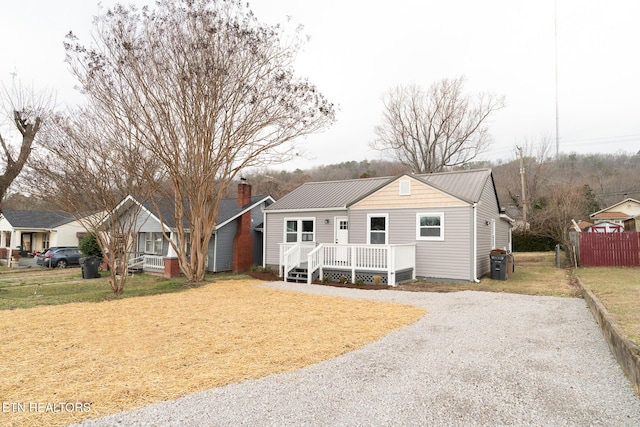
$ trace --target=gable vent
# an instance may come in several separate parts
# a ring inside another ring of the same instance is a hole
[[[400,180],[399,183],[399,195],[410,195],[411,193],[411,181],[407,179],[405,180]]]

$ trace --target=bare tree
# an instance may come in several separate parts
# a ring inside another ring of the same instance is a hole
[[[590,187],[577,183],[563,182],[547,186],[544,192],[545,196],[541,198],[538,208],[532,212],[532,232],[537,235],[549,237],[560,243],[571,260],[576,256],[568,234],[572,219],[578,219],[588,217],[591,202],[593,198]]]
[[[54,104],[53,96],[49,93],[37,94],[34,89],[25,87],[19,84],[14,84],[10,90],[3,86],[1,94],[5,115],[22,137],[19,145],[12,143],[11,138],[0,134],[0,145],[2,149],[2,163],[3,169],[0,178],[0,204],[4,199],[8,189],[21,172],[26,164],[36,139],[41,130],[43,125],[53,112]]]
[[[463,93],[464,78],[460,77],[455,79],[445,79],[434,83],[427,92],[415,85],[397,87],[389,91],[383,96],[384,110],[381,124],[375,127],[377,138],[371,145],[374,149],[391,152],[398,161],[412,168],[415,173],[426,173],[440,171],[447,167],[462,165],[473,160],[487,149],[491,141],[486,121],[490,114],[504,107],[504,98],[484,93],[474,98]]]
[[[244,168],[285,161],[293,156],[295,139],[328,126],[334,120],[334,108],[309,81],[294,78],[292,65],[301,42],[300,29],[289,35],[282,27],[261,25],[245,3],[235,0],[159,0],[155,9],[116,6],[96,19],[94,47],[84,47],[70,32],[66,45],[68,62],[87,96],[123,120],[112,126],[132,126],[136,131],[134,139],[160,161],[171,183],[170,195],[175,200],[173,216],[177,227],[177,241],[169,240],[178,255],[181,269],[190,281],[204,280],[207,246],[216,224],[219,204],[229,186]],[[191,245],[190,253],[181,250],[189,238]]]
[[[47,133],[44,146],[32,160],[32,167],[47,185],[34,187],[34,191],[41,191],[40,197],[49,201],[51,207],[68,212],[85,228],[94,234],[109,267],[111,288],[116,295],[122,294],[126,282],[129,254],[134,251],[140,206],[126,197],[133,194],[137,201],[143,203],[150,197],[162,177],[158,173],[158,161],[136,142],[135,131],[121,132],[111,125],[113,117],[88,104],[65,117],[59,116],[52,122],[51,131]]]

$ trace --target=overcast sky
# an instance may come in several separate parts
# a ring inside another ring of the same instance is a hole
[[[337,121],[329,130],[307,138],[304,144],[310,157],[285,165],[286,169],[301,168],[352,160],[377,159],[382,155],[368,147],[381,116],[381,96],[388,89],[399,84],[416,83],[426,88],[439,79],[463,76],[467,79],[466,89],[471,93],[490,92],[506,96],[507,107],[494,115],[489,124],[495,142],[483,158],[509,160],[515,158],[515,146],[545,138],[556,140],[556,73],[554,23],[557,9],[557,55],[560,152],[608,153],[640,151],[640,0],[419,0],[372,1],[350,0],[255,0],[250,3],[259,20],[269,23],[285,22],[290,15],[292,25],[302,24],[309,38],[296,62],[296,72],[314,83],[329,100],[338,106]],[[85,42],[89,41],[92,17],[99,12],[98,3],[91,0],[3,0],[0,4],[0,83],[10,84],[14,74],[24,83],[57,91],[58,104],[74,104],[79,98],[64,60],[63,36],[71,30]],[[146,4],[140,0],[129,0],[122,3]],[[109,7],[117,1],[105,0],[102,4]]]

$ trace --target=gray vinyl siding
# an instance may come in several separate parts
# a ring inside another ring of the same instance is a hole
[[[339,216],[348,217],[347,210],[343,209],[342,210],[297,212],[284,213],[275,211],[267,211],[265,217],[265,233],[266,243],[265,264],[272,266],[279,264],[279,244],[285,241],[284,235],[285,219],[292,218],[315,218],[315,241],[319,243],[334,243],[334,217]],[[324,222],[326,218],[329,220],[328,224]]]
[[[480,201],[477,206],[477,234],[478,238],[477,245],[477,270],[478,279],[485,275],[490,274],[490,251],[493,249],[491,243],[491,236],[492,230],[491,225],[486,225],[486,221],[494,220],[496,224],[496,248],[501,248],[506,245],[506,240],[505,230],[501,223],[503,222],[500,218],[498,204],[495,194],[492,179],[487,179],[484,186]]]
[[[389,244],[399,244],[416,243],[416,276],[430,278],[438,278],[468,281],[472,280],[471,263],[472,253],[470,235],[471,237],[472,211],[470,206],[458,207],[375,210],[352,210],[349,215],[350,227],[350,243],[367,244],[367,214],[388,214],[389,222],[388,231],[389,235],[388,240]],[[417,213],[444,212],[444,241],[416,241]]]
[[[216,234],[214,233],[211,237],[209,241],[207,253],[207,270],[212,272],[216,272],[215,267],[215,258],[214,253],[215,255]]]
[[[228,271],[233,269],[233,241],[237,231],[237,221],[234,220],[218,230],[216,231],[217,245],[215,271]]]
[[[134,229],[142,233],[147,232],[161,232],[162,228],[159,222],[147,212],[143,210],[141,210],[136,219],[136,225]]]

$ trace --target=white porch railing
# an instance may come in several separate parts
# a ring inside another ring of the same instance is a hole
[[[164,257],[155,255],[144,255],[143,270],[147,271],[163,273],[164,271]]]
[[[388,284],[392,286],[396,285],[395,273],[398,271],[413,268],[413,278],[415,278],[415,244],[389,245],[329,244],[321,244],[307,254],[308,270],[307,282],[311,283],[314,272],[318,270],[321,278],[323,277],[323,268],[351,269],[351,282],[355,282],[356,271],[387,272]]]
[[[164,273],[164,256],[151,255],[138,253],[130,253],[127,264],[127,270],[141,269],[144,271],[159,273]]]
[[[300,266],[304,262],[306,262],[307,256],[316,246],[316,242],[306,242],[302,243],[281,243],[280,246],[279,272],[281,273],[281,277],[286,277],[290,271]]]

